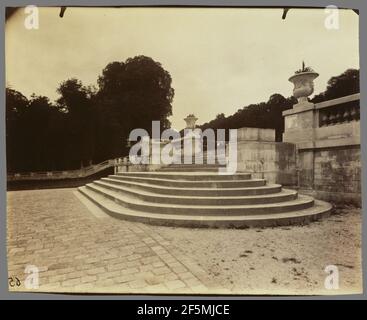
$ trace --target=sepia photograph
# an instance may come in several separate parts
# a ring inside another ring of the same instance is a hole
[[[6,220],[8,291],[13,292],[84,294],[219,296],[325,296],[363,294],[362,241],[362,179],[361,175],[359,10],[346,7],[193,7],[175,6],[143,7],[43,6],[30,5],[22,7],[5,7],[5,40]]]

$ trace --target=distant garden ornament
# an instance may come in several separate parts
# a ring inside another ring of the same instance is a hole
[[[307,97],[313,93],[314,89],[314,80],[320,75],[314,71],[311,67],[306,67],[304,62],[302,62],[302,68],[296,71],[294,75],[289,78],[289,81],[294,84],[293,95],[298,100],[298,104],[303,104],[308,103]]]
[[[195,129],[196,125],[197,124],[195,124],[198,119],[194,114],[190,114],[184,119],[186,123],[186,128],[189,129]]]

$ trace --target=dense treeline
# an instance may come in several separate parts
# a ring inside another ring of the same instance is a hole
[[[286,98],[280,94],[275,94],[271,95],[268,101],[249,105],[242,108],[232,115],[227,117],[222,113],[217,115],[215,119],[199,127],[203,130],[210,128],[216,129],[221,128],[226,129],[246,127],[271,128],[276,130],[276,141],[281,141],[284,130],[284,121],[282,115],[283,111],[291,108],[298,101],[293,97]],[[353,69],[348,69],[345,72],[338,76],[332,77],[328,82],[325,92],[315,95],[311,101],[315,103],[332,99],[348,95],[359,92],[359,70]]]
[[[7,166],[8,172],[20,172],[75,169],[127,154],[126,139],[133,128],[144,128],[150,133],[152,120],[161,120],[162,130],[171,126],[167,118],[172,114],[172,103],[174,91],[171,85],[171,76],[160,64],[146,56],[138,56],[122,62],[113,62],[107,65],[98,79],[98,88],[84,86],[78,79],[69,79],[61,83],[56,90],[60,96],[53,104],[47,97],[32,95],[29,100],[19,92],[11,88],[6,88],[6,126]],[[268,101],[244,107],[231,116],[226,117],[222,114],[217,115],[216,119],[202,125],[201,129],[212,128],[221,128],[225,129],[247,127],[272,128],[276,130],[276,139],[280,142],[284,126],[282,112],[292,107],[297,100],[293,97],[286,98],[279,94],[272,94]],[[359,70],[349,69],[342,74],[329,80],[326,91],[313,97],[312,102],[319,102],[359,92]]]
[[[281,142],[281,136],[284,129],[284,121],[282,115],[282,111],[291,108],[297,101],[294,97],[286,98],[279,94],[273,94],[267,102],[263,102],[256,104],[252,104],[240,109],[232,115],[227,117],[222,113],[217,115],[215,119],[202,125],[200,129],[204,130],[208,128],[219,129],[217,128],[228,129],[234,129],[244,127],[271,128],[276,130],[276,140]],[[228,139],[228,135],[227,133],[226,139]]]
[[[175,92],[171,86],[171,76],[161,65],[148,57],[140,56],[128,59],[124,62],[113,62],[107,65],[98,79],[98,88],[86,87],[78,79],[69,79],[61,83],[57,90],[60,96],[54,104],[47,97],[32,95],[29,100],[19,92],[11,88],[6,88],[6,128],[7,166],[8,172],[58,170],[75,169],[119,156],[126,155],[126,142],[128,135],[133,128],[143,128],[150,131],[152,120],[161,120],[162,129],[169,127],[170,123],[167,119],[172,113],[172,100]]]

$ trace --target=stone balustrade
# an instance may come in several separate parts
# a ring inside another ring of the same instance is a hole
[[[299,174],[299,185],[301,189],[312,191],[314,196],[327,201],[346,202],[361,205],[361,183],[360,138],[360,93],[318,103],[296,104],[293,108],[282,112],[286,123],[282,141],[295,144],[297,152],[297,165],[300,169]]]
[[[319,109],[319,127],[330,126],[339,124],[346,123],[353,121],[360,121],[360,111],[359,100],[354,100],[346,102]]]
[[[67,179],[82,178],[87,177],[110,167],[114,167],[116,162],[115,158],[110,160],[107,160],[98,164],[93,165],[80,169],[73,170],[55,171],[35,172],[13,173],[7,175],[7,182],[11,181],[42,180],[56,180]]]

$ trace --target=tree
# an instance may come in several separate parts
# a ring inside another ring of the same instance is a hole
[[[146,130],[151,134],[152,120],[159,120],[161,124],[161,129],[166,129],[170,124],[167,118],[172,114],[172,102],[174,94],[174,90],[171,86],[172,80],[168,71],[164,70],[161,64],[146,56],[139,56],[127,59],[125,62],[113,62],[107,65],[98,79],[99,90],[96,96],[96,102],[98,117],[97,136],[98,146],[99,158],[113,157],[125,155],[127,151],[125,143],[131,131],[136,128],[142,128]]]
[[[94,154],[94,111],[92,105],[92,101],[93,93],[86,87],[78,79],[72,78],[61,83],[57,90],[57,92],[61,95],[57,102],[59,110],[67,114],[67,131],[69,144],[68,153],[71,159],[70,163],[70,167],[82,167],[85,165],[91,165]]]
[[[46,97],[33,94],[29,100],[19,92],[10,88],[6,89],[7,162],[8,172],[58,170],[76,169],[94,162],[98,162],[127,154],[125,142],[131,130],[137,128],[143,128],[151,132],[151,120],[160,120],[162,129],[168,128],[171,122],[166,118],[172,114],[172,102],[174,91],[171,87],[171,76],[159,63],[148,57],[139,56],[128,59],[124,62],[113,62],[107,65],[98,79],[98,89],[91,87],[84,86],[80,80],[73,78],[62,82],[57,89],[60,96],[54,104]]]
[[[282,141],[282,134],[284,131],[284,120],[282,114],[283,111],[291,108],[297,101],[293,96],[286,98],[278,93],[271,95],[268,101],[255,104],[251,104],[240,109],[235,113],[227,117],[222,114],[217,115],[215,119],[200,126],[204,130],[207,128],[211,128],[216,129],[221,128],[225,129],[247,127],[270,128],[275,129],[276,133],[276,141]],[[332,99],[360,92],[359,91],[359,70],[353,69],[348,69],[345,72],[338,76],[332,77],[328,82],[327,89],[322,93],[315,96],[311,101],[315,103]]]
[[[217,115],[215,119],[201,126],[203,131],[207,128],[220,129],[233,129],[245,127],[268,128],[275,129],[276,137],[276,141],[281,141],[284,128],[284,122],[282,114],[283,111],[291,108],[295,102],[295,98],[286,98],[279,94],[272,94],[267,102],[263,102],[246,106],[239,110],[233,115],[226,117],[223,113]],[[226,134],[226,139],[228,139],[228,131]]]
[[[40,96],[32,95],[26,111],[19,124],[21,132],[22,147],[20,151],[24,171],[41,171],[54,169],[52,164],[51,155],[49,148],[50,144],[54,144],[50,123],[50,119],[59,111],[50,102],[48,98],[44,96]]]
[[[7,167],[8,171],[15,171],[19,167],[20,163],[24,156],[21,151],[23,147],[24,141],[22,141],[21,120],[25,113],[29,102],[27,98],[19,92],[10,88],[6,88],[6,149]]]
[[[335,77],[330,78],[327,84],[327,89],[323,92],[319,94],[314,96],[314,97],[311,101],[315,103],[329,100],[349,95],[360,92],[359,77],[359,70],[355,69],[347,69],[346,71],[338,76],[333,76]]]
[[[65,134],[65,114],[60,112],[54,105],[52,105],[47,97],[32,95],[30,101],[19,92],[10,88],[6,88],[6,124],[7,128],[6,132],[7,138],[7,172],[39,171],[64,169],[65,152],[64,147],[68,142],[63,137]]]

